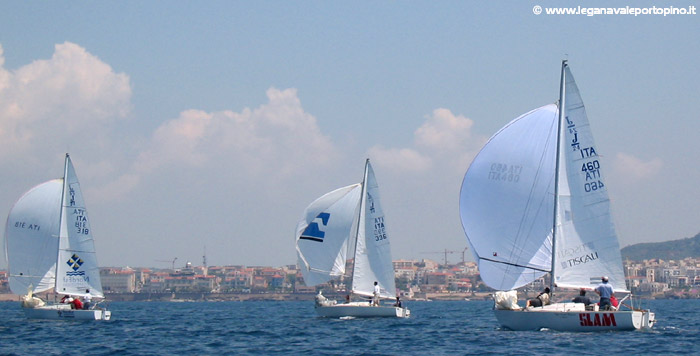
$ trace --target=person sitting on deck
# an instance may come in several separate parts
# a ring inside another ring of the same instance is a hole
[[[592,303],[589,297],[586,296],[586,290],[581,288],[579,296],[575,297],[572,301],[572,302],[577,303],[582,303],[586,306],[590,305]]]
[[[619,303],[614,294],[612,294],[610,300],[611,304],[610,309],[613,310],[618,310],[619,304]]]
[[[72,303],[73,299],[70,295],[65,295],[61,298],[60,303],[65,304],[67,304]]]
[[[550,290],[547,286],[542,293],[540,293],[536,298],[528,300],[526,303],[526,308],[533,307],[541,307],[545,305],[549,305],[550,303]]]
[[[73,298],[73,300],[71,304],[71,309],[74,309],[79,310],[83,308],[83,305],[79,298],[75,297],[77,298]]]
[[[396,298],[396,301],[394,305],[396,307],[402,308],[402,304],[400,300],[400,298],[398,295]]]

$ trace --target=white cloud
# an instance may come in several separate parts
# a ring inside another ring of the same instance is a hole
[[[430,157],[424,155],[413,149],[406,148],[400,149],[390,148],[392,149],[386,149],[380,146],[375,146],[369,149],[369,154],[377,165],[381,165],[394,170],[403,171],[424,171],[429,169],[432,165],[432,161]]]
[[[439,151],[456,151],[469,146],[468,142],[471,137],[471,127],[474,125],[472,120],[460,115],[454,115],[449,109],[440,108],[434,110],[432,116],[427,117],[426,122],[419,128],[415,132],[415,139],[416,145]]]
[[[182,112],[178,118],[165,122],[157,128],[145,150],[138,156],[132,171],[126,174],[136,176],[154,174],[174,166],[189,167],[216,167],[216,169],[244,170],[249,177],[299,175],[316,165],[325,165],[337,154],[329,138],[322,134],[314,117],[304,111],[295,89],[280,90],[272,88],[267,91],[268,102],[253,110],[247,108],[239,112],[226,111],[214,112],[206,112],[199,110],[190,110]]]
[[[414,148],[386,148],[379,146],[375,146],[370,149],[370,154],[380,163],[399,170],[408,171],[425,171],[436,166],[451,166],[458,171],[462,171],[487,139],[472,135],[473,120],[461,115],[455,115],[449,109],[439,108],[433,111],[432,115],[426,117],[426,121],[414,132]]]
[[[11,72],[5,69],[2,49],[0,47],[0,152],[14,152],[23,151],[40,152],[61,150],[73,143],[75,146],[87,144],[98,145],[103,137],[100,129],[118,119],[126,117],[130,110],[131,89],[128,76],[122,73],[115,73],[111,67],[76,44],[66,42],[55,46],[55,51],[51,59],[34,61]]]
[[[624,176],[638,180],[652,178],[660,171],[663,166],[663,162],[658,158],[647,161],[643,161],[643,160],[626,153],[617,153],[614,166],[617,175]]]

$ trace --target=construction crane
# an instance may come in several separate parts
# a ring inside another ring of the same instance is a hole
[[[444,254],[444,264],[446,267],[448,263],[447,256],[448,254],[452,254],[457,252],[459,251],[454,251],[445,249],[444,251],[437,251],[423,252],[421,253],[428,254]]]
[[[468,247],[466,247],[462,250],[461,255],[462,253],[462,264],[466,263],[465,262],[465,254],[468,249]]]
[[[444,264],[446,267],[448,263],[447,256],[448,254],[461,253],[461,260],[463,264],[465,261],[465,254],[469,247],[465,247],[462,251],[458,251],[445,249],[442,251],[437,251],[423,252],[421,253],[428,254],[443,254],[444,256]]]
[[[175,263],[178,258],[176,256],[172,261],[170,260],[156,260],[156,262],[167,262],[172,264],[172,268],[170,268],[174,271],[175,270],[174,265],[175,267]]]

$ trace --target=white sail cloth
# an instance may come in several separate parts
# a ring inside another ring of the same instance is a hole
[[[498,290],[507,290],[519,287],[535,280],[551,269],[551,236],[553,213],[553,194],[555,162],[556,123],[557,111],[555,105],[547,105],[516,118],[494,135],[485,145],[474,159],[465,175],[462,185],[460,199],[460,212],[462,221],[472,252],[477,260],[481,277],[487,285]]]
[[[381,206],[377,182],[372,167],[368,160],[366,165],[364,182],[365,186],[363,198],[361,204],[360,219],[356,245],[352,286],[353,293],[361,295],[370,296],[374,294],[374,281],[378,282],[381,290],[380,297],[385,298],[396,298],[395,279],[389,240],[385,224],[385,217]]]
[[[103,294],[93,238],[87,211],[78,179],[71,161],[67,155],[64,176],[64,189],[60,230],[60,239],[58,255],[56,289],[57,293],[83,296],[88,294],[94,297],[103,297]]]
[[[322,196],[310,204],[304,212],[303,218],[299,221],[296,231],[296,246],[299,263],[306,286],[314,286],[325,282],[334,277],[344,275],[349,240],[355,230],[362,188],[360,184],[355,184],[337,189]]]
[[[553,275],[557,286],[567,288],[590,288],[600,283],[601,276],[607,276],[616,291],[626,291],[624,275],[619,243],[612,219],[609,199],[602,172],[604,165],[596,149],[583,103],[570,69],[565,66],[565,93],[564,102],[565,114],[562,123],[559,193],[559,208],[557,214],[558,230],[555,243],[556,251]]]
[[[18,199],[12,208],[7,219],[5,233],[5,249],[9,272],[9,287],[14,294],[23,295],[30,291],[37,293],[52,289],[55,285],[56,258],[59,240],[58,235],[60,216],[61,193],[63,186],[63,179],[56,179],[41,184],[31,189]]]

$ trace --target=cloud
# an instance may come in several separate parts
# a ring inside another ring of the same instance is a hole
[[[337,153],[330,139],[321,133],[314,116],[305,112],[297,95],[297,90],[292,88],[283,90],[271,88],[266,91],[268,102],[255,109],[246,108],[239,112],[228,111],[208,112],[197,110],[185,110],[176,118],[165,122],[156,129],[144,150],[140,153],[131,170],[129,182],[139,181],[136,177],[153,174],[176,167],[217,167],[213,170],[222,169],[245,171],[247,176],[258,178],[268,176],[289,176],[300,175],[317,165],[323,166],[332,160]]]
[[[629,154],[623,153],[617,153],[614,165],[617,175],[626,176],[638,180],[652,178],[659,172],[663,166],[663,162],[658,158],[656,158],[646,162]]]
[[[394,148],[386,149],[380,146],[375,146],[369,149],[369,155],[379,164],[395,170],[404,171],[424,171],[428,169],[432,166],[432,162],[431,158],[416,151],[416,150],[407,148],[399,149]]]
[[[131,89],[128,76],[122,73],[115,73],[111,67],[76,44],[67,42],[56,45],[52,58],[45,60],[37,60],[10,72],[4,68],[4,52],[0,46],[0,153],[0,157],[8,152],[29,151],[38,152],[64,149],[67,142],[73,142],[97,144],[102,138],[100,129],[119,119],[126,118],[130,111]]]
[[[461,115],[455,115],[449,109],[439,108],[434,110],[430,116],[426,116],[426,120],[414,133],[414,144],[412,148],[385,148],[381,146],[374,146],[369,151],[378,163],[403,171],[425,171],[436,166],[450,166],[459,171],[463,170],[479,149],[486,142],[486,137],[475,137],[472,132],[473,120]]]
[[[432,116],[427,117],[426,122],[419,128],[415,132],[415,141],[416,145],[439,151],[456,151],[468,146],[469,140],[472,136],[471,129],[473,125],[473,121],[461,115],[454,115],[449,109],[440,108],[433,111]]]

